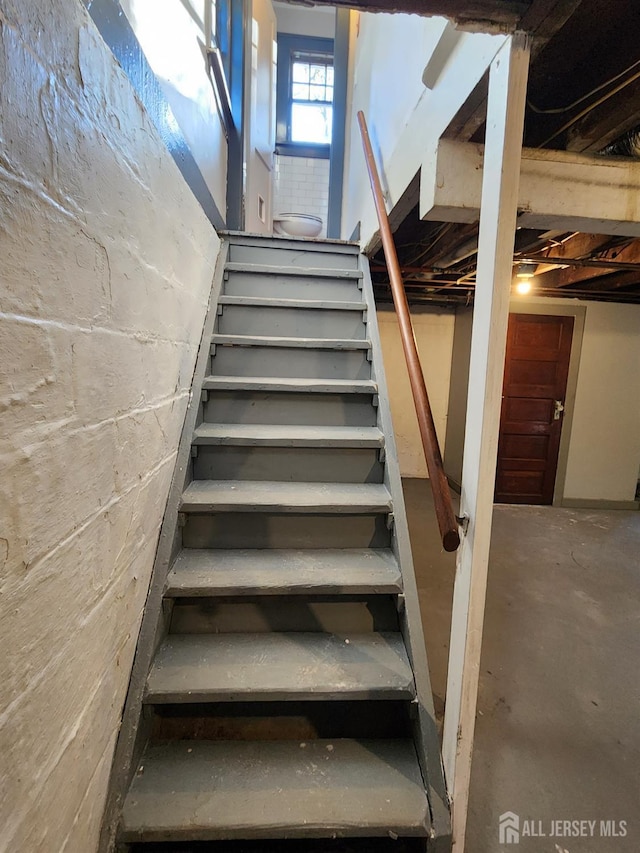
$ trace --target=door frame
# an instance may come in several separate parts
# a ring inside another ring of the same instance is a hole
[[[587,307],[582,304],[567,304],[567,300],[555,300],[551,298],[532,298],[530,299],[511,299],[509,306],[509,314],[534,314],[553,316],[570,316],[574,318],[574,325],[571,346],[563,419],[553,495],[552,506],[557,507],[563,506],[571,434],[584,329]]]

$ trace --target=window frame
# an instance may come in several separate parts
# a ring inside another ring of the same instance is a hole
[[[278,51],[276,105],[276,153],[291,156],[330,159],[331,144],[295,142],[291,138],[291,116],[293,100],[291,93],[293,53],[313,54],[330,56],[334,64],[334,40],[332,39],[283,33],[278,33],[277,38]],[[332,106],[333,111],[335,104],[335,85],[334,83]]]

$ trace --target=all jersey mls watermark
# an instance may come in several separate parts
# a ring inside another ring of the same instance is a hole
[[[504,845],[519,844],[520,840],[527,837],[540,838],[623,838],[627,836],[627,821],[606,819],[592,820],[578,820],[556,819],[548,821],[521,818],[515,812],[506,812],[499,817],[499,843]]]

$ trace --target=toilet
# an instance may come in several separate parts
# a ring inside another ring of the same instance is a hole
[[[322,218],[307,214],[282,213],[274,216],[273,220],[274,232],[277,234],[295,237],[314,238],[319,235],[323,226]]]

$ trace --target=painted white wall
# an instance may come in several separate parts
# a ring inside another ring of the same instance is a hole
[[[565,484],[561,500],[567,504],[573,500],[616,501],[634,501],[640,458],[640,306],[535,297],[526,298],[527,306],[541,305],[547,312],[554,305],[567,309],[583,306],[586,312],[569,445]],[[465,407],[468,366],[464,359],[464,336],[470,336],[470,311],[459,313],[456,319],[456,342],[462,357],[454,360],[451,378],[452,385],[449,400],[449,417],[453,420],[448,424],[445,469],[455,480],[461,468],[463,432],[453,421],[460,409]],[[516,312],[525,300],[513,298],[510,310]]]
[[[587,307],[565,486],[565,499],[580,498],[619,501],[634,500],[640,456],[640,306],[589,302]]]
[[[4,778],[0,803],[0,851],[75,853],[95,850],[110,766],[205,314],[219,241],[135,95],[129,81],[98,34],[81,3],[42,0],[35,16],[31,4],[3,3],[0,60],[3,100],[0,127],[3,149],[0,183],[2,276],[0,282],[0,648],[0,750]]]
[[[160,4],[155,0],[121,0],[121,5],[146,57],[160,84],[177,122],[223,219],[226,213],[227,143],[201,46],[206,41],[202,27],[197,24],[180,0],[165,0]]]
[[[350,80],[353,89],[347,123],[345,186],[343,209],[343,236],[348,237],[360,220],[362,244],[366,245],[377,230],[377,222],[363,156],[356,115],[358,110],[364,111],[390,209],[394,206],[420,168],[426,153],[434,146],[489,65],[504,41],[505,36],[463,32],[432,91],[422,85],[422,74],[446,27],[446,19],[399,14],[361,14],[353,20],[356,29],[355,54]]]
[[[333,39],[335,34],[335,24],[336,12],[335,7],[327,6],[318,6],[308,7],[295,5],[285,2],[274,2],[273,6],[277,17],[277,26],[278,32],[300,35],[306,35]]]
[[[424,477],[428,476],[399,331],[395,311],[380,309],[377,313],[394,430],[398,451],[401,475],[407,477]],[[445,439],[455,316],[453,312],[440,309],[412,311],[412,317],[417,345],[429,395],[438,438],[442,449]]]

